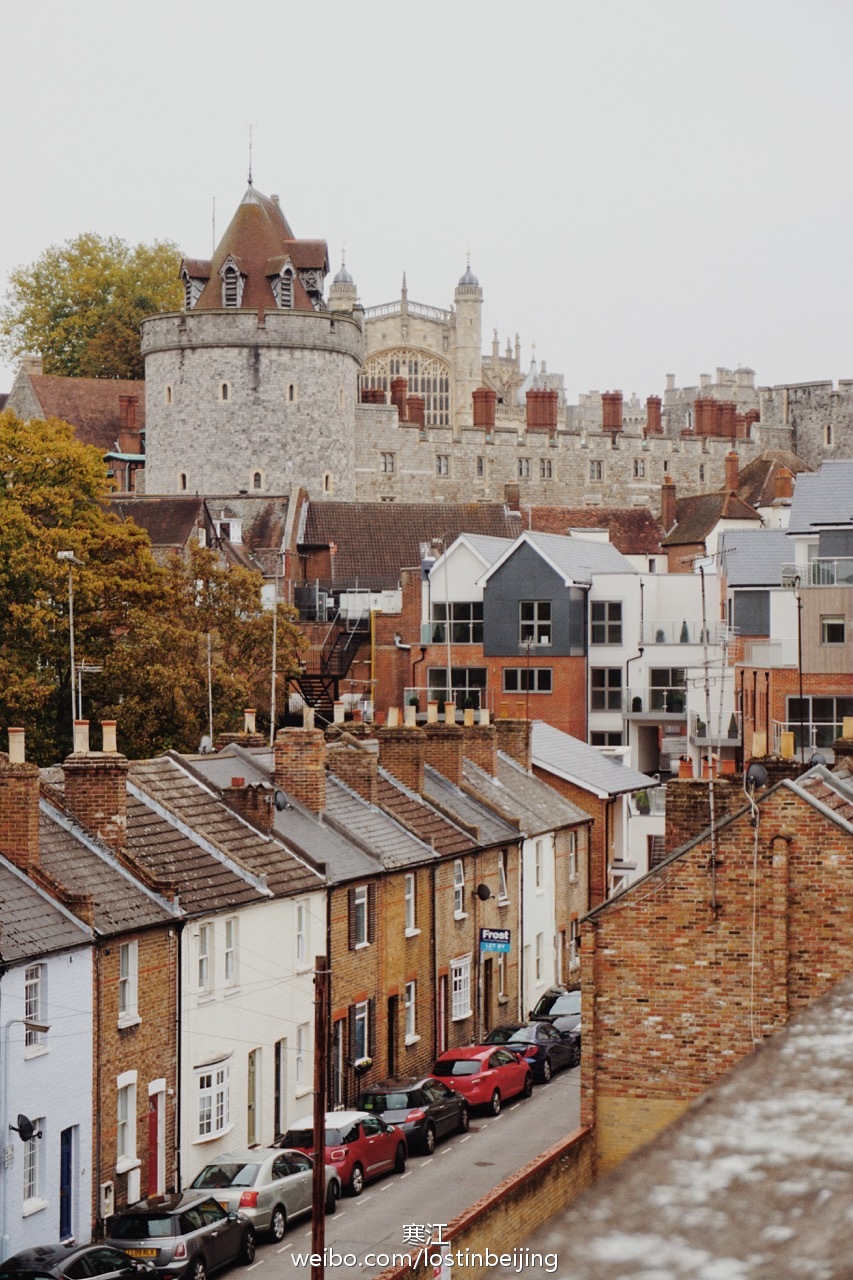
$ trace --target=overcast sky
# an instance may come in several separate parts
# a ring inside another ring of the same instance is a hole
[[[327,239],[334,273],[343,249],[366,307],[397,298],[404,269],[412,300],[447,308],[469,252],[484,292],[483,341],[520,334],[525,365],[532,352],[564,375],[570,400],[590,388],[659,393],[669,372],[684,386],[719,367],[754,367],[758,384],[853,377],[851,331],[853,143],[853,4],[848,0],[525,0],[434,0],[422,5],[389,0],[151,0],[135,5],[114,0],[1,0],[3,204],[0,279],[47,248],[89,230],[138,242],[172,238],[189,257],[210,255],[214,200],[217,231],[223,231],[246,186],[249,124],[254,124],[254,185],[265,194],[278,193],[296,236]],[[0,365],[0,390],[9,388],[14,370]]]

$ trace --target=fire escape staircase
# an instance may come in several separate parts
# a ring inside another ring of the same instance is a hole
[[[334,704],[339,698],[341,684],[347,677],[359,648],[369,634],[369,616],[365,613],[354,622],[343,622],[339,614],[332,623],[322,646],[313,646],[309,651],[299,672],[291,680],[301,694],[306,704],[312,707],[317,714],[330,722],[333,718]]]

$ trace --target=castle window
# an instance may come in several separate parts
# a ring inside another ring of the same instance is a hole
[[[645,459],[635,458],[633,461],[633,477],[636,479],[640,479],[645,477]]]
[[[230,384],[227,382],[222,382],[219,386],[219,401],[226,402],[230,400]]]
[[[484,461],[483,457],[476,457],[476,476],[481,479],[484,475]]]
[[[262,490],[263,486],[263,479],[261,471],[255,471],[252,475],[252,489],[257,492]]]
[[[601,460],[591,460],[589,464],[589,477],[590,481],[601,481],[603,478],[603,469]]]
[[[381,460],[381,469],[383,473],[393,473],[395,469],[395,455],[391,452],[384,452],[380,454]]]
[[[224,265],[221,272],[222,284],[222,303],[225,308],[236,308],[241,305],[243,288],[243,277],[233,260],[229,259]]]
[[[289,403],[295,403],[297,400],[297,392],[295,384],[291,383],[287,385],[286,398]]]
[[[345,395],[343,387],[340,387],[338,395],[338,402],[339,408],[343,408],[345,403]]]
[[[530,459],[526,457],[518,458],[518,479],[526,479],[530,477]]]
[[[552,479],[552,461],[549,459],[540,459],[540,479]]]
[[[705,479],[705,468],[704,464],[699,464],[699,484],[704,483]]]
[[[833,443],[833,428],[831,423],[826,423],[823,431],[824,441],[824,447],[832,447]]]
[[[164,401],[166,405],[170,405],[172,402],[172,388],[170,384],[167,384],[164,391]]]
[[[278,296],[279,305],[281,309],[293,309],[293,272],[290,267],[286,267],[282,272],[279,279]]]
[[[365,362],[360,377],[360,387],[362,392],[366,389],[380,389],[388,395],[393,377],[407,377],[407,396],[423,396],[425,403],[425,427],[448,426],[450,422],[451,406],[451,383],[449,366],[440,358],[413,349],[398,348],[373,355]]]
[[[179,488],[182,492],[187,490],[188,486],[188,482],[187,473],[181,472],[179,476]]]
[[[435,462],[435,474],[439,477],[445,477],[449,476],[449,455],[436,455]]]
[[[334,489],[333,475],[330,471],[323,474],[323,492],[329,494],[333,493]]]

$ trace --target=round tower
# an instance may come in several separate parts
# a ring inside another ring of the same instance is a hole
[[[156,315],[143,322],[142,337],[146,390],[146,453],[145,486],[147,493],[288,492],[292,486],[304,486],[313,497],[354,498],[355,422],[358,372],[363,360],[363,336],[352,279],[336,278],[335,308],[327,307],[322,294],[329,267],[325,242],[295,239],[276,196],[265,197],[250,185],[211,260],[185,259],[181,270],[185,291],[184,313]]]
[[[456,435],[462,427],[473,426],[473,392],[482,385],[482,362],[481,329],[483,293],[477,278],[471,270],[470,261],[455,290],[454,365],[455,378],[454,425]]]

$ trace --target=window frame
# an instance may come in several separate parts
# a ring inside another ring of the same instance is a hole
[[[119,944],[118,1013],[118,1023],[120,1027],[136,1024],[140,1021],[138,1006],[138,940],[134,939]]]
[[[820,642],[821,646],[837,648],[845,646],[847,638],[847,620],[844,614],[820,615]],[[831,628],[840,629],[840,638],[834,639],[830,638]]]
[[[24,977],[24,1018],[26,1022],[46,1024],[46,996],[47,970],[44,962],[37,962],[26,967]],[[24,1027],[24,1045],[26,1055],[32,1055],[46,1050],[46,1033],[29,1026]]]
[[[195,1090],[196,1104],[196,1142],[209,1141],[221,1137],[231,1129],[230,1110],[230,1060],[221,1060],[194,1069],[196,1086]],[[204,1099],[209,1099],[207,1109],[203,1110]]]
[[[415,936],[421,932],[417,926],[416,879],[415,873],[409,873],[405,874],[404,887],[404,928],[405,936],[410,937]]]
[[[450,960],[451,1022],[457,1022],[462,1021],[472,1016],[471,999],[471,953]]]
[[[454,920],[460,920],[467,918],[464,899],[465,887],[465,876],[464,863],[462,859],[455,859],[453,868],[454,876],[453,886],[454,890]]]
[[[590,604],[590,645],[621,646],[623,642],[623,602],[614,600],[592,600]]]
[[[213,927],[212,923],[200,923],[197,942],[197,992],[201,995],[209,995],[212,990],[213,954],[212,956]]]
[[[552,600],[519,600],[519,642],[521,646],[534,648],[551,647],[553,636]]]
[[[553,694],[553,667],[503,667],[502,677],[503,691],[507,693]]]
[[[116,1080],[116,1172],[121,1174],[139,1166],[138,1152],[137,1095],[138,1076],[136,1071],[130,1071],[118,1076]]]
[[[224,942],[224,985],[232,989],[238,985],[237,964],[237,952],[238,922],[236,916],[228,916],[224,922],[225,937]]]
[[[449,478],[450,474],[450,455],[446,454],[435,454],[435,474],[436,478]]]
[[[505,905],[509,903],[508,880],[508,850],[504,849],[498,851],[498,905]]]
[[[415,979],[405,982],[404,1002],[405,1018],[405,1042],[407,1046],[418,1042],[420,1038],[417,1032],[416,1020],[417,1004],[417,983]]]
[[[369,902],[370,896],[368,884],[361,885],[353,886],[352,908],[354,913],[353,925],[354,949],[366,947],[370,943],[369,930]]]
[[[590,667],[590,678],[589,705],[591,711],[606,712],[622,711],[624,697],[624,671],[621,667]],[[614,676],[618,677],[618,685],[613,681]]]

